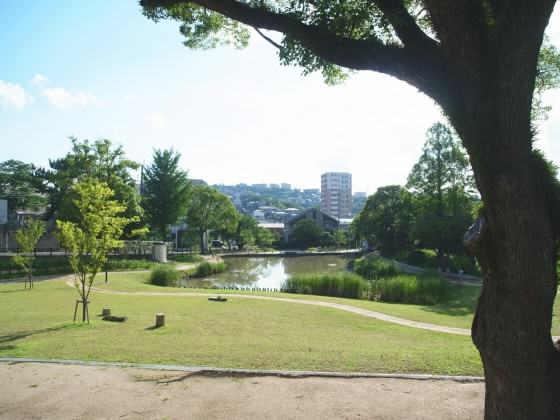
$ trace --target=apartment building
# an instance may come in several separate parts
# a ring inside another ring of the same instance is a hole
[[[321,211],[337,219],[346,218],[351,217],[352,209],[352,175],[349,173],[329,172],[321,175]]]

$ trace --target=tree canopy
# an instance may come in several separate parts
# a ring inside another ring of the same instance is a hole
[[[8,202],[8,212],[13,213],[19,210],[39,210],[45,203],[45,199],[37,192],[41,184],[41,180],[37,175],[37,170],[34,165],[15,160],[9,160],[0,163],[0,199],[6,199]]]
[[[90,179],[79,182],[72,187],[74,202],[77,212],[75,221],[65,221],[57,220],[58,236],[63,247],[70,251],[69,261],[75,275],[75,286],[80,296],[83,306],[82,321],[90,321],[87,309],[89,294],[96,274],[101,270],[107,259],[108,252],[123,245],[120,239],[124,226],[135,221],[122,216],[127,208],[113,199],[114,193],[106,184],[94,179]]]
[[[353,221],[352,228],[362,239],[366,239],[371,244],[377,244],[384,256],[394,256],[400,251],[408,249],[412,243],[412,231],[416,215],[416,210],[412,194],[402,187],[397,185],[393,185],[378,188],[376,192],[368,198],[365,207]]]
[[[172,149],[167,150],[154,150],[152,163],[145,168],[142,183],[142,204],[146,213],[146,218],[154,233],[162,240],[167,240],[168,230],[169,225],[177,222],[180,216],[184,215],[188,204],[190,183],[187,178],[187,172],[180,169],[179,162],[181,155]]]
[[[472,222],[472,213],[474,201],[475,188],[467,155],[456,137],[448,127],[441,123],[434,123],[427,132],[427,138],[418,162],[414,165],[408,177],[407,187],[418,194],[417,204],[419,208],[418,219],[413,228],[412,236],[424,245],[422,246],[435,249],[440,259],[440,267],[445,266],[445,256],[452,252],[461,251],[464,232]]]
[[[192,187],[192,191],[186,215],[186,219],[189,226],[197,229],[199,233],[200,245],[201,252],[207,252],[207,233],[209,229],[233,232],[237,226],[237,220],[238,214],[233,204],[229,198],[213,188],[203,185],[196,185]]]
[[[299,248],[304,250],[310,247],[320,246],[323,233],[323,229],[321,227],[316,221],[309,219],[301,219],[294,224],[291,241],[299,247]]]
[[[49,204],[49,215],[56,215],[59,220],[75,220],[78,216],[74,205],[75,195],[74,183],[86,180],[96,180],[107,185],[114,193],[114,199],[125,206],[125,217],[137,219],[142,215],[136,184],[130,172],[139,168],[139,164],[127,158],[121,145],[115,146],[110,139],[103,139],[92,142],[85,140],[81,141],[74,137],[70,137],[73,149],[63,157],[49,161],[50,169],[44,170],[42,175],[45,180],[44,192],[48,194]],[[131,225],[129,231],[137,227]]]

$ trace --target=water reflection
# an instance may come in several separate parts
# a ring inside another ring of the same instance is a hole
[[[236,257],[228,258],[227,261],[232,268],[227,272],[216,275],[207,280],[220,287],[234,287],[280,289],[283,281],[293,274],[333,271],[341,271],[345,269],[348,261],[345,257],[333,256],[306,256],[302,257],[292,257],[284,258],[272,257],[258,258]]]

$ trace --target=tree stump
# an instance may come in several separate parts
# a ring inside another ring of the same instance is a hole
[[[102,311],[102,316],[107,316],[111,315],[111,309],[109,308],[103,308]]]
[[[156,313],[155,326],[157,328],[159,328],[164,326],[165,324],[165,314],[163,313],[158,313],[157,315]]]

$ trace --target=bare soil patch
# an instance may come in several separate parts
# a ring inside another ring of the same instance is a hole
[[[366,378],[324,378],[316,377],[296,379],[273,377],[202,376],[190,373],[129,368],[23,363],[9,364],[0,362],[0,419],[147,419],[431,419],[481,419],[483,415],[484,383],[463,383],[447,380],[426,380]]]

